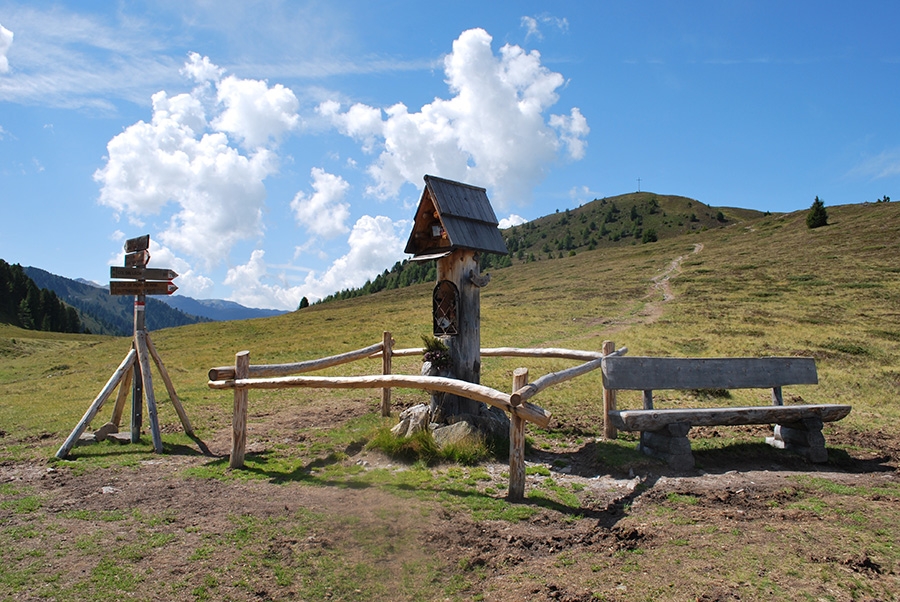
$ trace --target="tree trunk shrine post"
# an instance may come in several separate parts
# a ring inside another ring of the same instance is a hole
[[[414,220],[413,229],[404,252],[414,255],[412,261],[437,260],[437,281],[433,292],[432,335],[446,344],[452,361],[450,377],[476,384],[480,383],[480,288],[489,284],[490,276],[480,274],[480,253],[509,254],[498,227],[498,221],[483,188],[426,175],[425,186]],[[509,423],[504,411],[490,412],[484,403],[445,393],[434,409],[433,421],[441,423],[462,417],[483,431],[486,424]]]
[[[91,437],[95,442],[110,437],[125,442],[138,443],[142,425],[143,398],[146,397],[147,409],[154,451],[162,454],[163,448],[159,427],[157,406],[150,368],[150,358],[154,361],[185,431],[189,436],[193,436],[193,430],[163,362],[152,341],[146,327],[145,311],[146,295],[170,295],[179,288],[171,282],[178,274],[171,269],[146,268],[149,258],[149,234],[126,241],[124,267],[110,266],[110,295],[134,295],[134,331],[131,349],[56,454],[56,458],[65,458],[82,436],[106,400],[117,387],[119,388],[111,420],[98,429]],[[128,393],[128,387],[132,387],[131,429],[128,439],[117,436]]]

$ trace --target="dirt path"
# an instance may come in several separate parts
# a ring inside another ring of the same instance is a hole
[[[651,285],[644,299],[648,300],[636,313],[604,320],[604,322],[612,325],[607,333],[614,334],[636,324],[651,324],[659,320],[663,316],[664,305],[674,299],[675,295],[670,282],[671,278],[679,274],[681,265],[688,255],[681,255],[670,262],[664,271],[651,279]],[[705,246],[701,243],[695,243],[691,254],[696,254],[702,251]]]
[[[667,267],[665,271],[651,279],[652,284],[648,296],[654,299],[646,305],[644,309],[641,313],[645,318],[645,323],[651,323],[655,322],[662,316],[664,304],[674,299],[675,296],[671,286],[670,279],[681,272],[681,264],[688,255],[683,255],[674,259]],[[695,243],[692,254],[696,254],[702,251],[705,246],[701,243]],[[661,293],[662,299],[658,298]]]

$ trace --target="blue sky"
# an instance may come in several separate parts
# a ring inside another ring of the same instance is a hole
[[[151,267],[175,268],[180,292],[198,298],[226,298],[254,307],[295,308],[304,295],[312,301],[340,289],[358,286],[405,256],[402,252],[426,173],[483,185],[504,225],[638,189],[688,196],[709,204],[779,211],[806,209],[817,195],[827,206],[872,201],[887,195],[900,201],[900,5],[895,2],[506,2],[300,1],[0,2],[0,259],[106,283],[110,265],[120,265],[124,238],[151,234]]]

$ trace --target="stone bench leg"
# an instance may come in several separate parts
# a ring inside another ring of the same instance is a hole
[[[665,460],[672,469],[679,471],[690,470],[694,468],[695,464],[689,441],[687,435],[691,427],[690,423],[674,423],[655,431],[642,431],[638,449],[648,455]]]
[[[766,442],[775,447],[792,451],[806,457],[810,462],[821,463],[827,462],[828,458],[824,437],[822,433],[823,423],[821,419],[813,417],[814,418],[806,418],[794,423],[775,425],[774,436],[766,438]]]

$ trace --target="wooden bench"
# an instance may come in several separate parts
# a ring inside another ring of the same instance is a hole
[[[603,387],[609,390],[643,390],[643,410],[608,411],[609,419],[618,430],[641,432],[639,447],[644,453],[666,460],[676,471],[694,468],[694,460],[687,434],[692,426],[775,424],[774,435],[765,440],[773,446],[798,452],[812,462],[824,462],[828,459],[822,429],[823,423],[843,419],[850,411],[852,406],[831,404],[811,405],[783,405],[782,387],[786,385],[818,384],[815,359],[794,357],[738,358],[678,358],[610,356],[602,361]],[[743,389],[746,388],[772,388],[772,406],[730,407],[694,409],[657,409],[653,407],[653,390]]]

